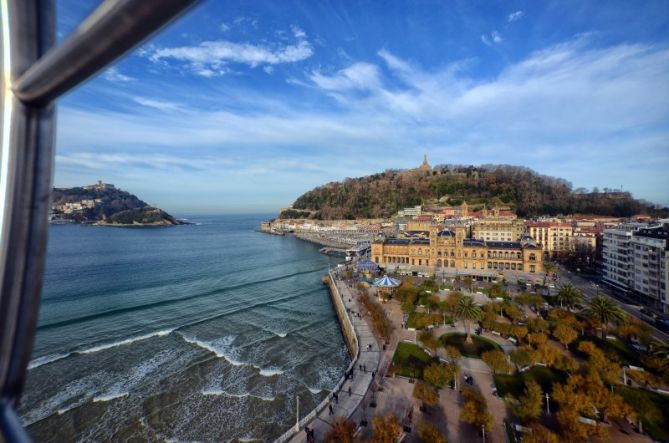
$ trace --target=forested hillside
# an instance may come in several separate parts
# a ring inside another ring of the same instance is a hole
[[[437,166],[432,171],[410,170],[390,170],[374,175],[331,183],[316,188],[300,196],[293,204],[293,210],[282,213],[280,217],[307,216],[322,219],[344,219],[388,217],[405,207],[422,204],[460,205],[464,199],[469,204],[508,205],[515,209],[519,216],[528,217],[541,215],[580,214],[627,216],[642,213],[661,215],[669,214],[669,210],[633,198],[630,193],[608,190],[601,192],[595,189],[591,192],[581,189],[573,190],[571,184],[565,180],[539,174],[527,168],[507,165],[486,165],[482,166]]]

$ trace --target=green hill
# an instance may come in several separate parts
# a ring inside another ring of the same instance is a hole
[[[300,196],[294,203],[292,209],[283,211],[280,218],[354,219],[390,217],[402,208],[420,204],[460,205],[463,200],[472,205],[483,204],[490,206],[504,204],[513,207],[519,216],[528,217],[543,215],[576,214],[609,215],[623,217],[641,213],[663,216],[669,214],[669,208],[663,208],[644,201],[634,199],[630,193],[611,190],[589,192],[583,189],[573,190],[570,183],[562,179],[542,175],[523,167],[502,165],[464,166],[441,165],[431,170],[390,170],[369,176],[330,183],[316,188]]]
[[[90,186],[67,188],[54,188],[52,195],[52,221],[59,222],[94,223],[108,225],[178,225],[183,223],[160,209],[152,207],[134,195],[110,185],[100,183]]]

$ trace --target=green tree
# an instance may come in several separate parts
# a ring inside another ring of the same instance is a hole
[[[472,287],[473,281],[472,277],[468,276],[465,276],[463,279],[463,285],[467,288],[469,292],[472,292]]]
[[[618,306],[618,304],[606,296],[601,295],[592,298],[588,306],[583,311],[585,315],[593,320],[600,325],[602,339],[606,339],[608,324],[612,322],[624,322],[627,317],[626,313]]]
[[[503,351],[497,350],[491,350],[483,353],[481,357],[484,362],[492,369],[494,373],[510,373],[512,368],[510,363],[507,360],[506,356]]]
[[[482,316],[482,311],[480,307],[474,303],[473,297],[463,296],[459,301],[455,309],[455,313],[458,318],[462,320],[466,331],[466,342],[469,343],[473,342],[470,331],[470,321],[479,321]]]
[[[518,404],[513,404],[511,408],[515,416],[524,423],[538,419],[541,415],[544,398],[542,389],[538,383],[534,380],[530,380],[525,383],[525,388],[523,394],[518,399]]]
[[[560,286],[559,291],[556,298],[559,303],[561,307],[573,308],[578,304],[583,302],[583,296],[580,290],[574,287],[571,283],[568,282]]]

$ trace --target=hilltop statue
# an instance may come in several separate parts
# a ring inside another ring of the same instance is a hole
[[[428,154],[424,154],[424,159],[422,163],[419,168],[420,169],[426,171],[432,171],[432,169],[428,162],[427,155]]]

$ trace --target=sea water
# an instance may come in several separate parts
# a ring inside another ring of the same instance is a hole
[[[255,232],[263,216],[228,216],[224,217],[193,217],[191,225],[165,228],[121,228],[68,225],[50,226],[47,264],[37,334],[20,411],[23,423],[36,441],[201,440],[272,440],[295,423],[296,396],[303,415],[329,394],[350,361],[322,277],[337,260],[320,254],[317,246],[294,239]]]

